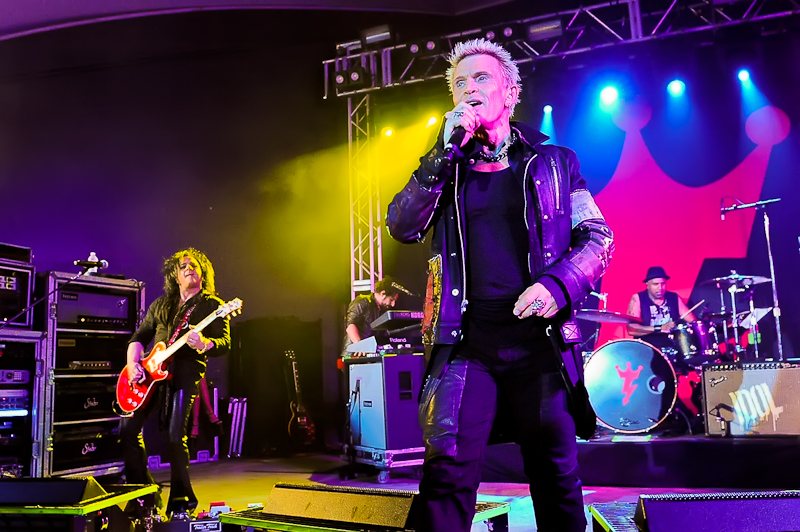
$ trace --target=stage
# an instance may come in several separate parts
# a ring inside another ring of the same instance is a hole
[[[603,437],[596,440],[579,444],[579,457],[584,483],[585,504],[620,502],[636,502],[641,494],[720,492],[753,489],[763,490],[796,489],[800,484],[800,453],[796,438],[760,438],[652,437],[647,442],[643,436],[614,442],[612,437]],[[252,459],[224,459],[220,461],[192,464],[191,473],[201,509],[208,509],[211,502],[224,502],[235,510],[242,510],[252,503],[264,503],[276,482],[315,483],[332,486],[410,490],[418,490],[418,481],[413,469],[393,469],[387,483],[378,483],[377,472],[366,471],[353,480],[341,480],[339,473],[345,462],[333,454],[309,453],[286,458]],[[512,444],[490,446],[479,492],[479,501],[510,502],[509,530],[513,532],[532,532],[536,530],[530,498],[522,475],[519,454]],[[154,470],[156,481],[168,482],[169,468]],[[486,531],[485,525],[475,524],[473,531]]]
[[[773,490],[800,489],[800,441],[795,437],[762,437],[728,438],[697,436],[663,437],[656,435],[607,435],[587,442],[579,441],[579,461],[583,485],[598,486],[664,488],[676,487],[697,489],[730,490],[746,489]],[[524,482],[521,458],[517,446],[511,444],[489,446],[483,479],[489,482]]]

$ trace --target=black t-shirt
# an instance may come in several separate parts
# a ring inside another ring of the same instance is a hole
[[[531,283],[531,277],[528,269],[529,235],[525,222],[525,205],[520,182],[510,167],[496,172],[485,172],[469,171],[465,178],[466,248],[468,291],[470,299],[516,299]]]

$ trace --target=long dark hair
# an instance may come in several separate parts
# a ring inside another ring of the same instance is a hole
[[[200,266],[202,278],[202,291],[211,295],[216,295],[215,282],[215,275],[212,263],[204,253],[194,248],[190,247],[176,252],[169,258],[165,259],[162,269],[162,273],[164,276],[164,292],[168,299],[179,298],[179,287],[177,279],[177,269],[179,264],[184,257],[190,257],[196,260]]]

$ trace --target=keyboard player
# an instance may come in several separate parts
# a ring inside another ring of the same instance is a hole
[[[399,290],[391,277],[385,277],[376,283],[374,291],[370,294],[357,296],[349,305],[345,321],[345,335],[342,356],[347,355],[346,350],[349,345],[360,341],[373,335],[372,324],[380,315],[395,307],[399,294]],[[343,370],[342,360],[340,357],[339,366]],[[350,356],[355,355],[351,352]]]

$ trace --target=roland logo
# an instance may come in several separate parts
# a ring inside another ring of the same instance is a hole
[[[391,337],[390,336],[389,341],[393,343],[408,343],[408,339],[404,337]]]

